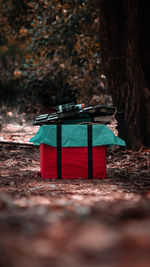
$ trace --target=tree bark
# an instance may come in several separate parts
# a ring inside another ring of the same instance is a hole
[[[147,24],[149,18],[146,5],[147,5],[146,0],[99,0],[100,16],[100,33],[101,55],[105,74],[107,78],[113,100],[113,104],[117,106],[118,111],[125,111],[122,115],[117,117],[118,123],[119,136],[126,140],[128,148],[133,149],[139,149],[142,145],[148,147],[150,146],[150,89],[150,54],[148,49],[150,46],[150,39],[146,38],[146,36],[150,36],[150,30]],[[145,29],[145,25],[147,25],[147,32]],[[148,52],[149,54],[149,60],[148,57]]]

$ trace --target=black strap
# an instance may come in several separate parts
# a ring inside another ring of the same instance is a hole
[[[61,125],[57,125],[57,179],[61,179],[62,178],[61,165],[61,132],[62,128]]]
[[[89,124],[88,127],[88,178],[91,179],[93,178],[93,165],[92,150],[92,125]]]

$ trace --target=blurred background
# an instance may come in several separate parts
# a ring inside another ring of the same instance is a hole
[[[42,0],[36,1],[20,0],[1,0],[0,3],[0,108],[4,111],[6,106],[7,113],[14,107],[19,111],[24,112],[30,112],[34,114],[43,111],[52,106],[73,101],[80,103],[83,102],[87,104],[111,104],[112,102],[109,92],[106,79],[103,73],[100,54],[99,27],[99,14],[97,1],[83,0]]]

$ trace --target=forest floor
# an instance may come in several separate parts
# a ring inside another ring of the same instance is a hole
[[[150,267],[150,150],[142,148],[137,152],[116,147],[107,150],[107,178],[94,180],[42,180],[40,176],[40,155],[39,148],[28,144],[30,138],[34,135],[38,128],[32,126],[32,120],[26,120],[25,114],[18,114],[18,112],[2,109],[0,115],[1,124],[0,137],[0,171],[1,175],[0,182],[0,267],[34,267],[50,267],[104,267]]]

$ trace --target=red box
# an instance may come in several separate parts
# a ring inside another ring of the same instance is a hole
[[[61,150],[61,178],[64,179],[68,179],[81,178],[85,179],[90,178],[89,176],[88,171],[88,147],[62,147]],[[40,154],[41,174],[43,179],[52,179],[52,178],[56,179],[58,178],[57,173],[57,147],[53,147],[42,143],[40,146]],[[91,178],[96,179],[106,178],[106,147],[104,146],[93,146],[92,149],[92,170],[93,178],[92,176]]]

